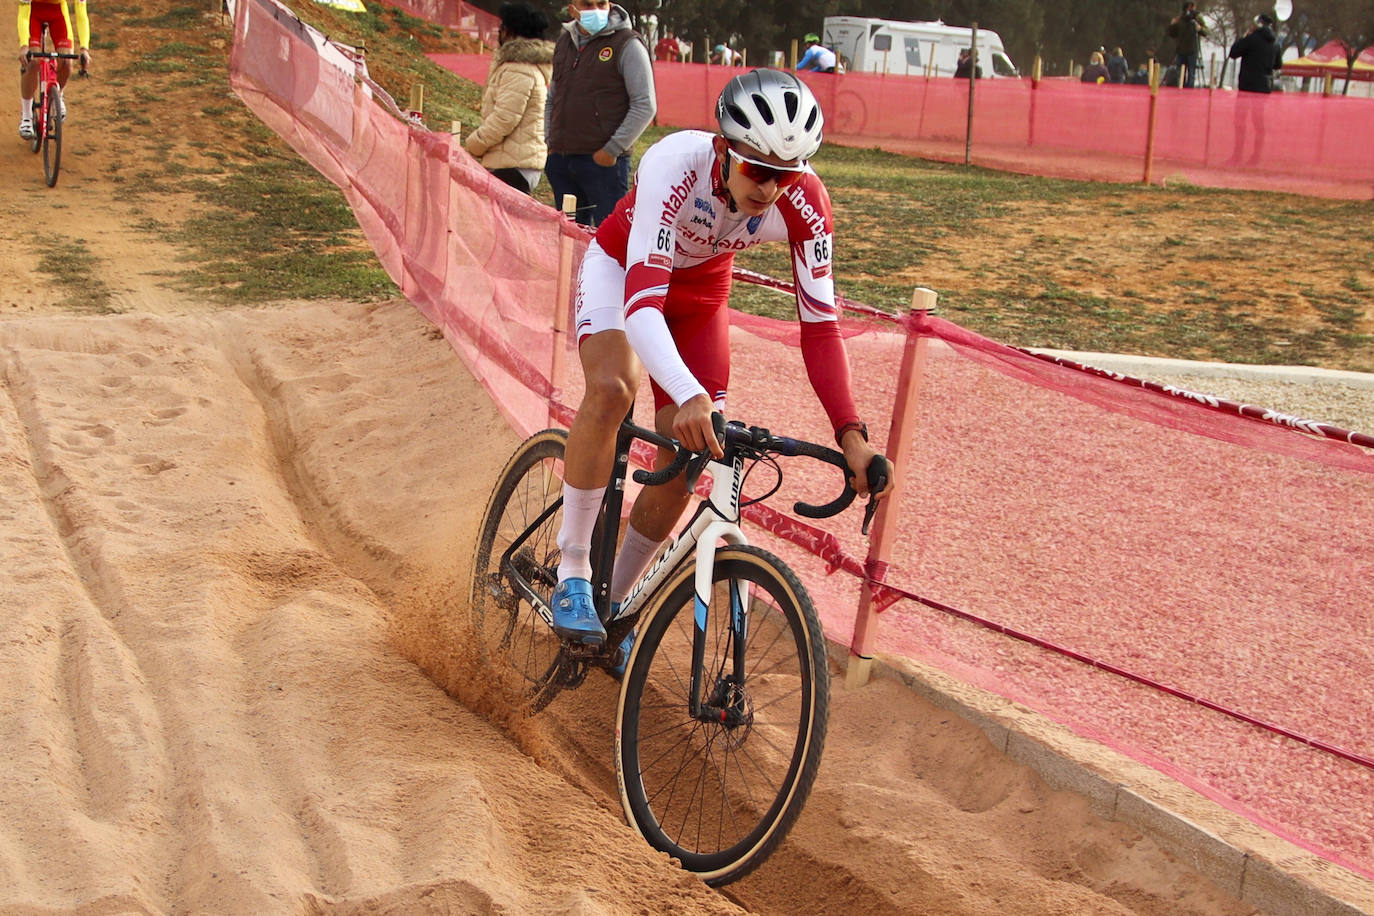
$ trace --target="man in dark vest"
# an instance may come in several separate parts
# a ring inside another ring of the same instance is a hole
[[[573,20],[564,24],[556,44],[546,107],[545,128],[549,151],[545,168],[558,209],[567,194],[577,197],[577,222],[595,226],[609,215],[618,201],[629,191],[631,147],[657,113],[651,58],[643,38],[631,27],[629,13],[609,0],[574,0],[567,6]]]

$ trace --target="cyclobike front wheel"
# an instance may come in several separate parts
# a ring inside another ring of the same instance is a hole
[[[700,609],[694,591],[694,566],[689,564],[662,590],[665,596],[643,619],[622,688],[616,730],[617,773],[626,816],[650,845],[675,857],[712,887],[746,876],[777,848],[801,812],[819,767],[827,727],[829,676],[823,633],[811,600],[796,575],[775,556],[755,547],[733,546],[716,551],[711,594]],[[716,711],[692,715],[690,705],[696,621],[704,611],[700,697]]]
[[[62,120],[60,116],[60,88],[54,83],[48,86],[44,104],[44,129],[42,135],[42,145],[45,177],[47,186],[52,188],[57,182],[60,168],[62,141]]]
[[[567,432],[557,429],[540,431],[522,443],[506,465],[489,502],[481,528],[473,568],[471,607],[473,630],[483,657],[497,675],[509,683],[532,713],[542,709],[557,695],[568,672],[561,642],[535,607],[512,587],[517,576],[547,602],[557,582],[556,575],[560,554],[556,539],[561,523],[562,474]]]

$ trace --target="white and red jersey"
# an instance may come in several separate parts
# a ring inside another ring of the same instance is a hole
[[[732,212],[724,197],[711,133],[689,130],[669,135],[645,152],[631,190],[597,232],[597,243],[627,269],[625,304],[627,315],[644,306],[661,307],[673,269],[687,268],[767,242],[789,241],[801,321],[830,321],[836,318],[832,272],[833,224],[829,195],[819,177],[810,170],[801,181],[790,187],[764,215],[751,218]]]
[[[731,209],[710,132],[687,130],[668,135],[643,154],[634,185],[596,232],[596,245],[623,270],[624,329],[655,382],[678,404],[701,392],[719,401],[725,381],[718,378],[720,391],[706,391],[709,381],[689,372],[681,356],[694,347],[673,325],[684,314],[726,309],[734,253],[767,242],[787,242],[790,248],[803,355],[811,381],[836,430],[858,420],[852,394],[848,362],[838,328],[832,271],[833,225],[830,198],[820,178],[809,169],[800,181],[784,189],[776,203],[760,216],[748,217]],[[699,326],[690,320],[680,323],[685,329]],[[728,375],[728,352],[722,355]],[[579,289],[580,300],[590,291]]]

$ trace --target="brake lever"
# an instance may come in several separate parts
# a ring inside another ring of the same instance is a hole
[[[868,536],[871,522],[875,515],[880,502],[875,498],[870,496],[865,506],[864,513],[864,517],[861,529],[862,535]]]
[[[879,501],[875,494],[882,492],[886,487],[889,479],[890,471],[890,465],[887,459],[881,455],[875,455],[870,461],[866,470],[866,474],[869,491],[869,498],[865,506],[863,523],[860,531],[864,536],[868,536],[871,523],[879,506]]]

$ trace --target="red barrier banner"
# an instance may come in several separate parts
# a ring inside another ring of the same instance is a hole
[[[755,513],[749,537],[784,556],[810,590],[833,639],[853,632],[859,586],[871,575],[885,585],[878,650],[929,662],[1145,761],[1277,833],[1363,875],[1374,872],[1374,735],[1368,727],[1367,687],[1374,679],[1368,582],[1374,579],[1374,453],[1316,423],[1282,418],[1037,357],[929,316],[896,317],[863,308],[846,309],[842,324],[863,415],[877,444],[885,448],[907,335],[921,335],[926,353],[892,513],[900,513],[887,566],[868,564],[858,505],[819,526],[792,517],[788,507],[835,491],[832,471],[814,462],[786,463],[771,513]],[[521,434],[569,418],[583,386],[566,315],[558,316],[560,252],[571,243],[575,264],[587,236],[551,209],[492,178],[449,136],[407,121],[351,53],[303,27],[273,0],[239,0],[232,65],[233,87],[252,109],[343,190],[386,269],[437,326]],[[732,313],[730,415],[796,437],[826,441],[831,431],[800,360],[798,324]],[[932,81],[847,77],[814,83],[835,124],[875,135],[903,122],[924,143],[963,144],[956,114],[963,89]],[[1057,123],[1040,105],[1077,106],[1077,119],[1104,118],[1115,100],[1139,106],[1140,92],[979,84],[974,142],[992,149],[1084,144],[1087,128]],[[660,69],[664,110],[702,119],[729,70],[678,64]],[[1161,139],[1161,158],[1229,156],[1220,134],[1196,134],[1205,121],[1181,121]],[[1099,119],[1095,143],[1121,158],[1143,135],[1134,129],[1104,130]],[[1161,109],[1204,104],[1217,93],[1178,91]],[[776,477],[763,466],[746,483],[746,498],[770,489]],[[865,106],[840,104],[852,90]],[[904,93],[928,93],[918,106]]]
[[[1283,93],[1264,95],[1223,90],[1164,88],[1159,89],[1151,174],[1156,181],[1182,180],[1202,186],[1284,191],[1335,198],[1374,199],[1374,99]],[[980,80],[975,90],[971,148],[972,164],[1009,171],[1065,178],[1126,182],[1144,181],[1151,110],[1148,86],[1082,83],[1072,80]],[[805,73],[826,114],[826,140],[849,146],[870,147],[942,161],[963,162],[969,130],[967,81],[938,77]],[[659,124],[688,128],[712,128],[715,98],[733,70],[700,64],[654,62]],[[438,64],[482,85],[488,59],[480,55],[431,55]]]

